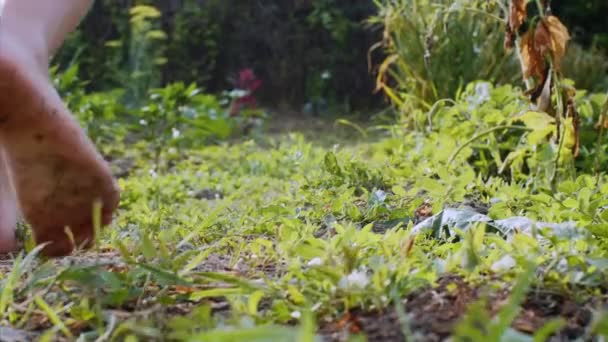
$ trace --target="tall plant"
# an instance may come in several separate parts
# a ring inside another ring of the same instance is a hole
[[[161,15],[160,11],[154,7],[145,5],[138,5],[131,8],[130,13],[131,38],[128,53],[129,59],[129,78],[124,83],[127,90],[127,100],[132,104],[137,104],[146,98],[148,89],[160,86],[160,66],[167,62],[166,58],[164,54],[165,47],[163,43],[167,38],[165,32],[158,28],[159,26],[158,19]]]
[[[505,47],[508,51],[515,47],[521,64],[522,74],[526,84],[527,93],[534,105],[532,109],[548,114],[548,119],[544,121],[547,126],[555,126],[555,129],[548,131],[553,133],[551,137],[557,151],[556,155],[554,172],[557,173],[562,162],[572,161],[571,157],[579,154],[579,133],[580,119],[574,101],[575,89],[566,83],[561,72],[561,62],[566,54],[567,44],[570,39],[568,30],[557,17],[552,14],[549,0],[511,0],[509,4],[508,23],[506,27]],[[553,183],[557,181],[556,173],[552,178]]]
[[[518,79],[517,64],[511,57],[498,53],[502,47],[503,35],[500,25],[504,20],[500,17],[506,10],[500,1],[474,0],[452,1],[446,0],[374,0],[380,11],[371,21],[384,26],[384,37],[382,43],[375,46],[384,48],[389,55],[379,68],[377,81],[378,89],[384,90],[391,99],[397,103],[402,103],[403,98],[412,96],[428,104],[444,98],[453,98],[462,87],[472,81],[482,79],[500,83],[509,83]]]

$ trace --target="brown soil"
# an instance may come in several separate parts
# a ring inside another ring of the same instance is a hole
[[[482,294],[489,293],[489,311],[495,314],[508,299],[509,293],[506,289],[490,293],[487,287],[469,285],[459,276],[445,276],[440,279],[435,287],[423,289],[412,294],[403,300],[403,306],[406,313],[403,325],[395,308],[373,312],[353,311],[335,322],[322,327],[321,332],[329,341],[347,341],[349,336],[364,334],[369,342],[414,340],[426,342],[445,341],[452,335],[455,327],[465,315],[470,304],[481,298]],[[520,332],[532,335],[550,321],[561,317],[565,323],[562,329],[552,337],[550,341],[568,341],[576,339],[584,340],[586,331],[592,320],[592,303],[579,303],[565,295],[539,291],[533,291],[528,294],[517,317],[511,327]],[[409,340],[404,336],[410,336]]]

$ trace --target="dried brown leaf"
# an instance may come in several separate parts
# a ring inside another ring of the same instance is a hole
[[[509,5],[509,15],[508,15],[503,46],[506,52],[510,52],[511,48],[513,48],[516,36],[519,29],[525,20],[527,16],[527,11],[526,4],[527,0],[512,0]]]
[[[550,51],[552,42],[551,41],[551,36],[548,28],[544,21],[539,22],[534,31],[534,43],[535,49],[537,49],[540,56],[544,57],[546,53]]]
[[[337,331],[342,330],[348,329],[352,333],[358,333],[362,331],[361,323],[356,315],[355,315],[348,312],[342,316],[339,320],[333,323],[334,327],[332,329]]]
[[[555,70],[559,71],[562,59],[566,54],[566,46],[570,39],[570,35],[567,29],[556,16],[548,16],[539,22],[534,31],[534,46],[540,55],[541,57],[550,56]]]
[[[432,204],[428,203],[429,202],[425,202],[419,206],[415,211],[414,213],[416,222],[420,222],[432,216],[433,214],[433,209]]]
[[[566,52],[566,48],[567,42],[571,39],[567,29],[556,16],[548,16],[539,22],[535,29],[534,38],[534,44],[540,55],[543,57],[548,55],[550,57],[555,70],[559,71],[562,60]]]
[[[566,55],[566,48],[567,44],[570,39],[570,35],[567,29],[557,17],[553,16],[547,16],[543,22],[543,24],[547,29],[549,33],[550,39],[550,49],[552,54],[553,64],[555,69],[559,71],[560,67],[562,58]]]
[[[396,54],[389,56],[383,61],[378,70],[378,72],[376,82],[376,86],[375,91],[377,92],[385,88],[386,88],[386,82],[387,76],[390,66],[398,60],[399,56]]]
[[[543,79],[545,64],[543,57],[535,43],[535,34],[530,30],[524,34],[520,42],[521,60],[523,72],[525,78],[535,77],[539,80]]]
[[[517,32],[525,20],[527,16],[526,0],[511,0],[509,8],[509,23],[510,29],[513,33]]]

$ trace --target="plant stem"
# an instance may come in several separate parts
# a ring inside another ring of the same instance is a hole
[[[563,146],[567,131],[564,125],[564,111],[562,95],[561,91],[562,89],[560,79],[557,74],[554,70],[550,59],[548,62],[550,66],[550,71],[552,75],[551,79],[546,80],[546,82],[555,82],[553,89],[555,92],[557,98],[556,101],[556,119],[558,126],[557,135],[558,133],[558,149],[556,157],[554,163],[554,167],[550,181],[551,186],[554,193],[557,189],[557,184],[559,164],[560,159]]]
[[[598,138],[596,142],[595,154],[594,167],[594,171],[596,174],[596,185],[599,190],[601,177],[600,170],[601,162],[600,158],[602,141],[605,130],[604,124],[606,119],[606,115],[608,114],[608,92],[606,93],[607,97],[600,112],[599,119],[598,124],[599,122],[599,130]]]
[[[542,4],[540,0],[535,0],[539,13],[539,16],[542,18],[544,18],[544,9]]]
[[[524,126],[502,125],[503,126],[498,126],[488,129],[477,134],[468,140],[463,144],[453,153],[449,159],[447,164],[448,168],[449,168],[459,153],[466,147],[475,141],[487,135],[496,131],[505,129],[516,130],[533,131],[533,129]]]

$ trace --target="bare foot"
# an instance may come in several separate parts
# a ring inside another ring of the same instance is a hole
[[[16,195],[5,159],[4,151],[0,148],[0,254],[3,254],[13,252],[17,249],[17,242],[15,236],[15,231],[17,220],[17,212],[18,214]]]
[[[42,252],[49,256],[69,255],[75,247],[65,230],[67,225],[70,229],[77,245],[91,246],[94,237],[93,224],[93,204],[98,200],[103,203],[101,225],[109,224],[119,199],[119,190],[108,166],[63,103],[49,80],[47,62],[10,35],[0,31],[0,144],[5,148],[7,159],[13,174],[20,210],[33,229],[34,237],[37,243],[50,243]]]

